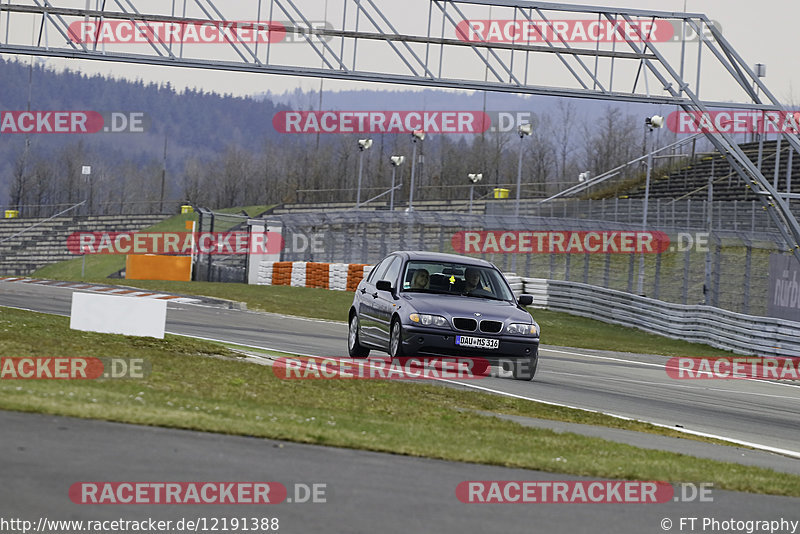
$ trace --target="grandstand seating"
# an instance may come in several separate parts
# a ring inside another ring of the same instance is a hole
[[[713,197],[714,201],[747,201],[758,200],[754,193],[731,168],[723,156],[717,152],[698,155],[690,164],[666,174],[655,170],[651,178],[650,198],[674,199],[681,198],[690,198],[694,200],[705,200],[708,195],[707,185],[713,169],[714,180]],[[764,142],[762,157],[762,174],[774,184],[776,140]],[[777,190],[786,192],[789,145],[784,142],[781,147],[781,157],[778,169]],[[792,158],[792,192],[800,192],[800,155],[794,154]],[[758,142],[739,145],[754,163],[758,160]],[[621,194],[632,198],[644,198],[645,184],[643,182],[630,192]]]
[[[30,230],[26,229],[43,220],[26,218],[14,219],[0,219],[0,276],[20,276],[29,275],[43,266],[77,257],[67,250],[67,238],[72,234],[78,232],[111,232],[140,230],[164,220],[164,215],[125,215],[115,216],[61,217],[44,222]]]

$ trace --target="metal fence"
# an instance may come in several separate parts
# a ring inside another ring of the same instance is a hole
[[[239,254],[233,255],[203,254],[196,259],[193,278],[197,281],[206,281],[236,283],[247,283],[246,265],[247,259],[246,255]],[[244,232],[248,231],[247,222],[250,217],[243,213],[237,214],[215,212],[202,208],[197,209],[198,219],[197,232],[206,233],[229,232]]]
[[[644,207],[644,199],[606,198],[581,200],[559,199],[543,203],[533,200],[522,200],[519,212],[528,216],[567,219],[592,220],[627,223],[649,228],[684,230],[707,230],[777,233],[777,229],[760,202],[736,200],[728,201],[714,201],[685,199],[676,201],[659,198],[650,199],[648,203],[648,216],[646,224],[643,217]],[[492,215],[512,215],[515,210],[515,201],[502,202],[491,201],[486,203],[486,213]],[[794,202],[793,207],[800,207],[800,203]]]
[[[129,201],[125,200],[115,201],[94,202],[90,205],[87,199],[71,214],[81,216],[132,215],[171,215],[179,212],[184,202],[172,201]],[[20,205],[14,204],[0,205],[0,217],[6,210],[19,212],[19,217],[26,218],[45,218],[50,217],[78,204],[78,202],[72,203],[48,204],[28,204]]]
[[[681,305],[708,305],[744,314],[766,315],[769,284],[769,255],[789,251],[760,207],[753,207],[753,203],[711,204],[717,223],[708,231],[708,204],[685,201],[666,211],[653,210],[648,230],[663,232],[669,236],[670,246],[662,252],[642,255],[627,253],[509,253],[491,252],[468,254],[491,261],[504,271],[526,277],[576,282],[645,296]],[[281,214],[267,217],[268,224],[282,228],[285,245],[280,260],[373,264],[394,250],[421,250],[450,253],[461,253],[453,239],[459,232],[492,230],[545,232],[616,231],[636,232],[642,230],[640,199],[612,202],[588,201],[549,202],[543,210],[548,216],[515,216],[506,214],[505,209],[488,209],[486,214],[355,210]],[[199,280],[240,281],[246,280],[245,257],[201,257],[197,270]],[[220,231],[245,227],[247,216],[201,213],[201,231]]]

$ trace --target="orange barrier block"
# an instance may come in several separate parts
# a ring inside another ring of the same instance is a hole
[[[190,256],[135,255],[128,255],[126,258],[126,279],[135,280],[191,281],[192,260]]]
[[[330,264],[326,263],[312,263],[310,262],[306,264],[306,287],[329,289],[329,277],[330,279],[329,270]]]
[[[277,285],[290,286],[293,266],[292,262],[276,262],[273,267],[273,276],[272,285]]]
[[[349,264],[348,267],[347,291],[355,292],[359,283],[363,280],[364,268],[367,264]]]

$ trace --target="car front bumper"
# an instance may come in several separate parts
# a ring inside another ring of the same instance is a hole
[[[468,358],[484,358],[493,364],[502,359],[528,359],[538,357],[539,338],[503,335],[490,335],[478,333],[437,330],[412,326],[404,326],[402,343],[404,356],[452,356]],[[499,347],[495,349],[484,349],[463,347],[456,345],[456,336],[462,336],[479,337],[499,340]]]

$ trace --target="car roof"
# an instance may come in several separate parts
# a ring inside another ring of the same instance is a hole
[[[460,255],[434,252],[418,251],[397,251],[392,254],[405,256],[409,260],[420,261],[443,262],[461,263],[461,264],[493,268],[493,264],[485,260]]]

